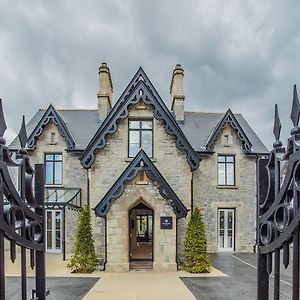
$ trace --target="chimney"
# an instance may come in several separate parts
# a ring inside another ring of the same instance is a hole
[[[98,100],[98,110],[99,118],[102,122],[105,119],[108,113],[112,106],[112,97],[113,87],[109,68],[106,63],[102,63],[100,67],[99,68],[99,93],[97,94]]]
[[[184,71],[181,65],[182,64],[176,64],[175,68],[173,72],[172,78],[170,86],[171,102],[171,111],[173,111],[175,115],[177,121],[179,121],[183,122],[184,120],[184,101],[185,97],[183,91],[183,83]]]

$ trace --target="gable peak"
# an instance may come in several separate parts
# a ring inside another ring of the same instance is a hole
[[[50,121],[54,123],[57,127],[59,132],[64,139],[66,143],[67,147],[67,149],[74,149],[76,144],[66,124],[63,119],[55,108],[52,104],[50,104],[40,119],[40,120],[30,135],[28,139],[28,141],[27,145],[29,150],[34,150],[36,146],[36,142],[43,132],[44,128],[47,126]]]
[[[233,113],[230,108],[224,113],[224,114],[220,121],[217,124],[209,138],[206,144],[206,149],[210,151],[213,151],[216,142],[220,137],[222,133],[223,129],[229,125],[233,128],[242,144],[242,147],[245,153],[250,153],[252,150],[252,145],[250,141]]]

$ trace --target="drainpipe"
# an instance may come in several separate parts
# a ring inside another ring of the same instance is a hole
[[[107,219],[105,215],[105,253],[104,266],[103,271],[105,271],[105,269],[107,261]]]
[[[178,219],[176,216],[176,259],[177,271],[179,270],[178,261],[179,260],[178,255]]]
[[[90,203],[90,182],[89,173],[89,169],[87,169],[87,204],[89,207]]]
[[[66,243],[65,238],[66,234],[65,236],[65,222],[66,224],[65,219],[65,206],[63,206],[63,238],[62,242],[63,250],[63,261],[66,261],[66,251],[65,247]]]
[[[193,212],[194,208],[194,172],[195,171],[191,170],[192,171],[191,186],[191,212]]]

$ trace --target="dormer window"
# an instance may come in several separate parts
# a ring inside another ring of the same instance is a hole
[[[141,147],[143,148],[146,153],[149,157],[153,157],[153,120],[143,120],[131,119],[133,120],[129,120],[129,139],[128,156],[131,157],[135,157]]]

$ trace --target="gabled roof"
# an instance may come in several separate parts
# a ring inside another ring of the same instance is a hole
[[[68,110],[64,109],[57,109],[57,111],[69,129],[76,144],[74,150],[83,152],[99,128],[100,123],[97,110],[80,110],[72,109]],[[200,153],[207,153],[206,144],[212,133],[223,117],[224,113],[191,112],[185,112],[185,121],[179,125],[189,142],[196,151]],[[253,146],[250,154],[262,154],[269,153],[268,150],[241,114],[235,113],[233,114]],[[29,135],[31,134],[45,112],[45,109],[40,109],[26,125],[26,129]],[[13,150],[18,150],[20,147],[19,139],[16,137],[11,143],[9,147]]]
[[[212,135],[215,129],[224,117],[224,113],[198,112],[185,112],[184,117],[184,123],[180,124],[182,130],[188,139],[195,150],[200,153],[205,153],[209,152],[206,147],[207,143]],[[233,114],[251,143],[252,147],[251,152],[246,154],[263,154],[270,153],[266,147],[259,138],[241,114],[237,113]]]
[[[252,145],[250,141],[245,133],[239,123],[230,109],[229,108],[220,121],[216,126],[212,132],[207,142],[206,143],[206,149],[209,151],[213,151],[216,142],[220,137],[223,129],[229,125],[234,129],[238,137],[242,144],[243,149],[245,153],[250,153],[252,148]]]
[[[106,194],[94,209],[97,216],[104,217],[108,212],[111,206],[113,201],[117,199],[124,193],[125,187],[126,182],[133,180],[139,173],[144,171],[149,179],[158,183],[157,187],[161,196],[167,200],[172,207],[175,214],[177,218],[181,218],[186,217],[188,210],[164,178],[144,151],[141,149],[135,157]]]
[[[95,160],[96,152],[105,147],[107,143],[107,136],[113,134],[117,131],[119,120],[127,118],[129,113],[129,106],[134,105],[141,101],[154,108],[153,114],[155,118],[163,122],[166,133],[175,137],[176,141],[176,147],[180,150],[185,152],[188,163],[193,170],[198,168],[200,160],[199,156],[190,144],[188,140],[183,133],[180,127],[167,107],[157,92],[142,68],[141,66],[121,96],[107,116],[83,153],[81,159],[81,164],[86,168],[90,168]]]
[[[83,151],[86,147],[93,136],[99,127],[100,124],[97,110],[86,110],[84,109],[80,110],[72,109],[68,110],[62,109],[56,109],[57,112],[66,125],[75,143],[75,147],[71,150]],[[33,132],[36,127],[47,110],[41,108],[32,118],[26,125],[26,129],[29,135]],[[10,149],[17,150],[20,146],[17,136],[10,145]]]
[[[48,108],[40,119],[38,123],[33,130],[30,135],[27,142],[27,147],[30,151],[31,150],[35,149],[36,143],[36,142],[41,134],[42,134],[43,130],[50,121],[57,125],[58,130],[61,135],[64,139],[66,143],[67,147],[67,149],[74,149],[75,145],[75,142],[66,124],[54,107],[50,104]]]

